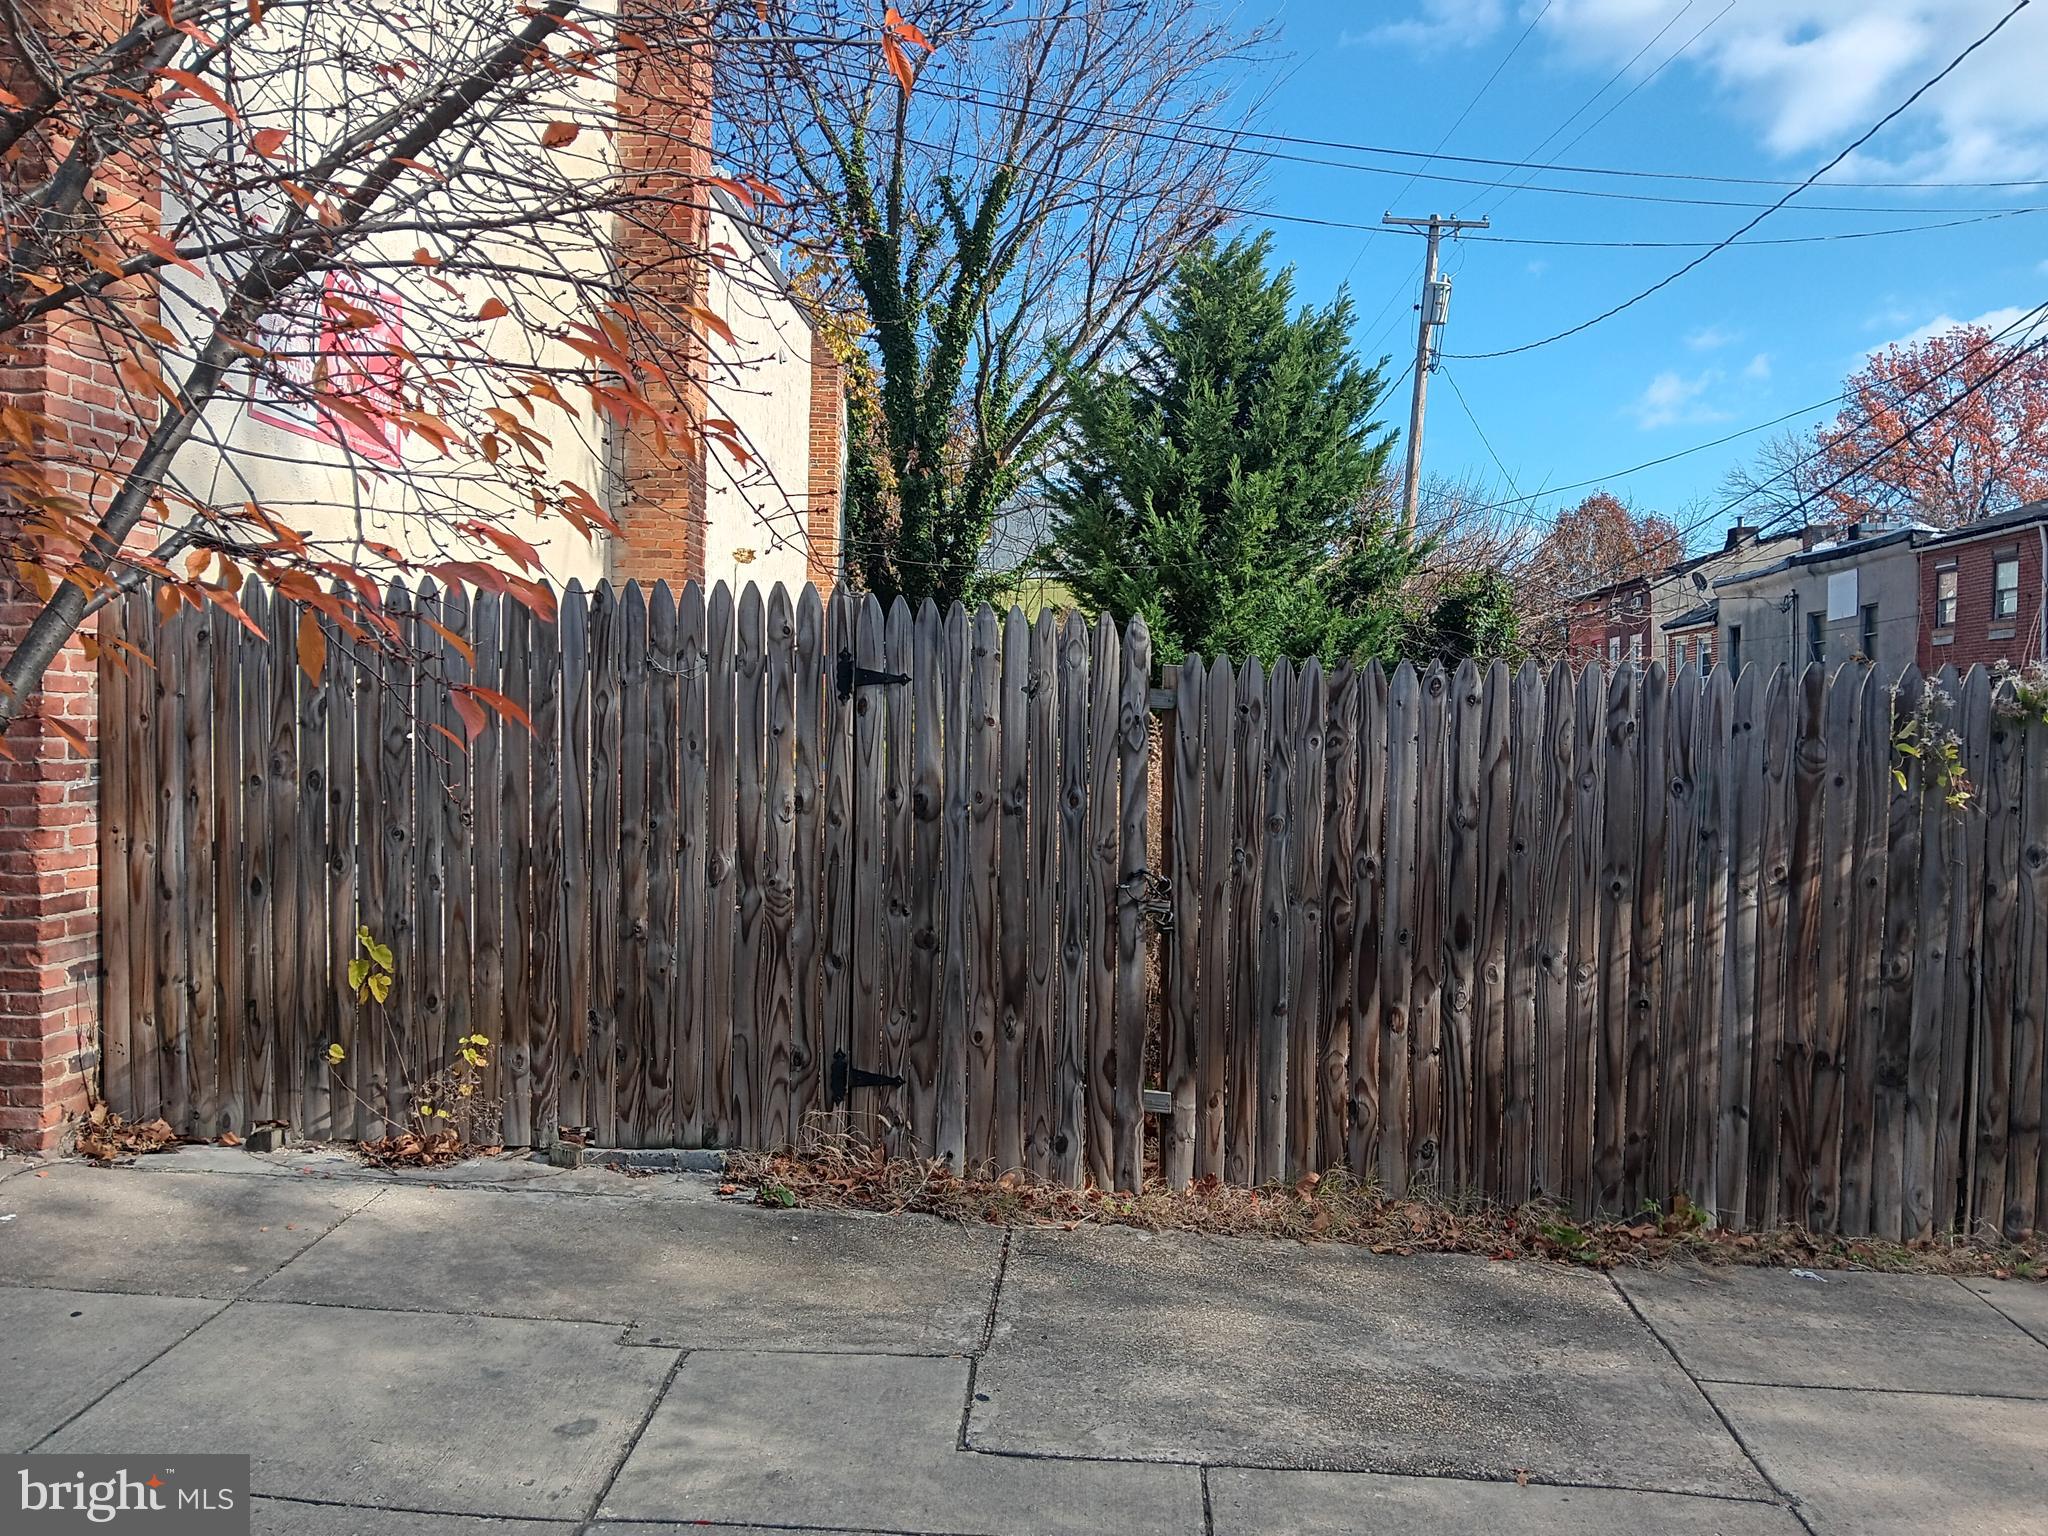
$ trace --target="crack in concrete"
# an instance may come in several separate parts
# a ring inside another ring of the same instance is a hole
[[[1665,1351],[1675,1366],[1692,1385],[1765,1484],[1774,1491],[1793,1517],[1810,1536],[1819,1535],[1796,1499],[1770,1473],[1725,1412],[1681,1358],[1674,1346],[1651,1322],[1610,1271],[1606,1277],[1611,1287],[1638,1322]]]

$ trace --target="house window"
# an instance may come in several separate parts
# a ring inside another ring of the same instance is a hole
[[[1702,674],[1710,673],[1714,665],[1714,656],[1711,637],[1703,634],[1697,641],[1697,664]]]
[[[1742,662],[1742,627],[1738,625],[1729,625],[1727,636],[1727,663],[1732,673],[1739,673]]]
[[[1874,661],[1876,656],[1878,619],[1878,606],[1872,603],[1862,605],[1860,612],[1860,651],[1863,657]]]
[[[1619,636],[1610,636],[1608,642],[1608,659],[1611,664],[1618,664],[1621,653],[1621,642]]]
[[[1958,603],[1958,571],[1953,567],[1937,570],[1937,585],[1935,609],[1935,627],[1939,629],[1953,628],[1956,622]]]
[[[2019,563],[2017,557],[1999,558],[1994,564],[1992,612],[1995,618],[2008,618],[2016,616],[2019,610]]]
[[[1671,641],[1670,663],[1674,671],[1681,669],[1685,666],[1687,657],[1687,641],[1683,638],[1676,638]]]
[[[1825,632],[1823,615],[1817,612],[1807,614],[1807,644],[1808,660],[1813,663],[1825,664],[1826,658]]]
[[[1632,634],[1629,638],[1629,658],[1632,663],[1640,663],[1642,656],[1642,638],[1640,634]]]

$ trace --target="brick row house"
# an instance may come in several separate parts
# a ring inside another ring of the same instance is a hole
[[[750,451],[743,460],[701,441],[659,458],[635,439],[574,449],[591,461],[562,469],[599,492],[625,532],[587,542],[555,525],[531,532],[550,578],[830,583],[838,575],[844,443],[843,382],[834,349],[739,203],[719,192],[688,218],[685,235],[722,254],[687,274],[670,265],[658,279],[669,313],[691,303],[722,318],[730,340],[709,327],[671,339],[687,362],[677,389],[699,413],[723,380],[715,405]],[[91,1100],[98,1070],[101,959],[96,669],[76,637],[51,666],[37,704],[11,729],[0,765],[0,1145],[35,1151],[56,1147]],[[49,457],[81,466],[61,487],[90,505],[106,493],[104,468],[129,462],[150,425],[84,327],[59,323],[18,330],[0,365],[0,403],[56,422],[65,439]],[[233,494],[277,499],[310,534],[348,526],[402,549],[413,548],[403,514],[367,504],[358,462],[337,448],[331,425],[268,406],[253,396],[216,428],[270,481]],[[615,89],[617,174],[656,186],[703,185],[709,162],[710,132],[709,74],[695,81],[619,82]],[[110,0],[53,0],[51,25],[103,37],[124,26],[130,10]],[[42,604],[7,572],[0,574],[0,656],[11,652]],[[642,133],[650,98],[657,91],[671,112],[693,114],[699,132]],[[0,82],[19,85],[24,71],[0,42]],[[121,194],[155,208],[147,173]],[[205,483],[206,463],[180,466],[186,483]],[[222,480],[247,472],[241,463],[213,471]],[[87,743],[83,756],[64,740],[66,731]],[[625,267],[633,254],[627,234],[618,253]]]
[[[1913,664],[1925,670],[2048,660],[2048,501],[2038,501],[1955,529],[1939,530],[1920,524],[1875,523],[1820,527],[1764,539],[1742,527],[1730,530],[1722,550],[1580,596],[1573,605],[1568,654],[1573,661],[1664,660],[1669,666],[1828,665],[1866,658],[1890,676]]]

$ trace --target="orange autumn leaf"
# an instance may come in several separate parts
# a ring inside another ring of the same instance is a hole
[[[296,648],[298,664],[309,680],[316,685],[321,682],[326,664],[328,643],[315,612],[311,607],[301,610],[297,628]]]
[[[274,157],[289,137],[287,130],[280,128],[272,127],[259,130],[251,136],[250,147],[253,153],[266,158]]]
[[[580,134],[580,126],[574,123],[563,121],[557,121],[549,124],[542,134],[541,141],[543,147],[552,148],[564,147],[573,142]]]

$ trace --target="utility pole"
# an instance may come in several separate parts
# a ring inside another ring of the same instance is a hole
[[[1435,339],[1447,317],[1450,280],[1438,276],[1439,243],[1442,233],[1489,227],[1487,219],[1465,220],[1432,214],[1425,218],[1398,218],[1390,214],[1383,215],[1383,225],[1426,230],[1427,243],[1419,309],[1420,316],[1413,376],[1410,425],[1407,439],[1402,508],[1403,528],[1412,532],[1417,522],[1423,429],[1428,377],[1435,365]]]

